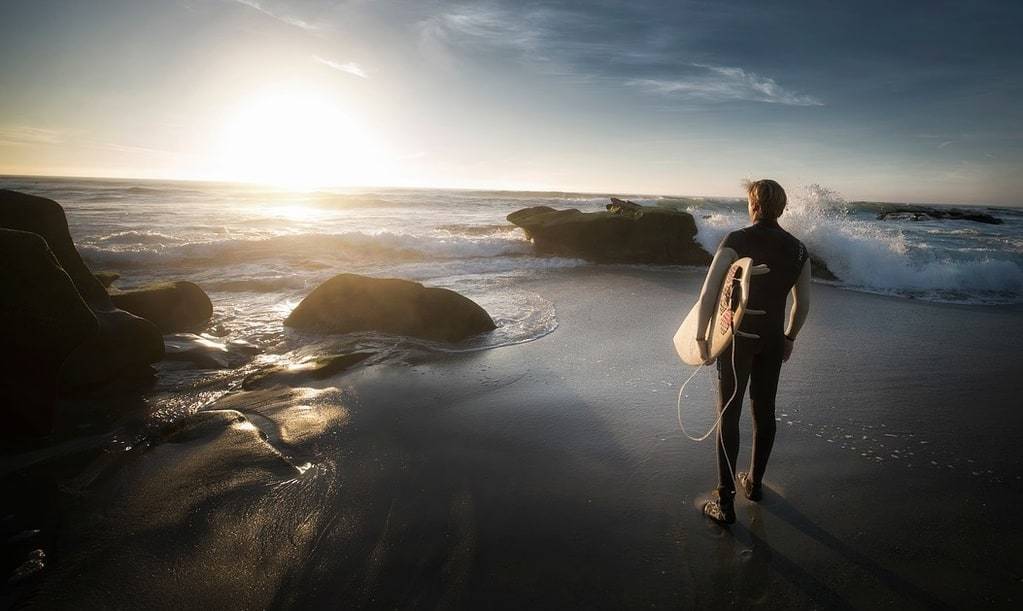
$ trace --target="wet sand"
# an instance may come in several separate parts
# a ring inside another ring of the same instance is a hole
[[[606,267],[539,274],[529,287],[555,303],[560,326],[554,333],[531,343],[404,365],[376,365],[303,388],[236,393],[153,440],[151,448],[98,457],[62,485],[54,560],[45,573],[22,591],[28,603],[46,607],[225,607],[702,608],[725,606],[772,608],[1014,608],[1023,596],[1023,542],[1016,518],[1023,497],[1019,358],[1023,355],[1023,310],[1017,307],[950,306],[870,295],[815,284],[812,311],[792,359],[784,368],[778,403],[779,431],[762,504],[737,501],[738,523],[727,530],[707,522],[696,509],[715,484],[713,445],[685,440],[676,424],[675,395],[686,369],[676,359],[669,339],[700,288],[701,273]],[[686,423],[704,431],[712,422],[714,372],[705,371],[690,385]],[[750,418],[745,404],[740,469],[749,461]]]

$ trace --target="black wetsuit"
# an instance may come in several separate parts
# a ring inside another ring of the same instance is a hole
[[[735,494],[735,482],[725,460],[725,452],[734,470],[739,446],[739,422],[742,402],[748,381],[754,425],[754,440],[751,473],[754,484],[761,484],[776,433],[775,402],[784,349],[784,328],[786,297],[796,282],[809,255],[804,245],[772,220],[762,220],[749,227],[729,233],[718,248],[732,248],[740,258],[751,257],[755,265],[766,264],[771,271],[767,274],[752,276],[747,308],[767,311],[765,315],[745,315],[738,329],[744,332],[760,335],[759,340],[735,336],[734,343],[735,378],[732,367],[732,347],[726,349],[717,359],[719,396],[718,409],[722,409],[735,391],[735,397],[721,421],[718,449],[719,496],[727,501]]]

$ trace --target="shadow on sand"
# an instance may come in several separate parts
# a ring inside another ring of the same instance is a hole
[[[745,594],[755,600],[759,591],[767,591],[769,567],[773,567],[782,577],[804,592],[815,603],[826,608],[847,609],[854,608],[852,604],[807,570],[781,553],[770,544],[763,516],[766,512],[780,519],[826,548],[847,562],[855,566],[884,586],[904,598],[928,609],[950,609],[951,607],[934,596],[851,547],[812,521],[774,490],[765,485],[763,502],[747,505],[750,527],[737,523],[729,528],[734,540],[748,547],[744,552],[747,566],[743,573],[743,589]]]

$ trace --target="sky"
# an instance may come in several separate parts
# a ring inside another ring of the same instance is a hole
[[[744,178],[772,177],[787,185],[821,184],[852,200],[1023,205],[1023,3],[1016,1],[785,2],[659,1],[644,2],[489,0],[462,2],[431,0],[37,0],[0,4],[0,173],[248,181],[297,187],[374,185],[737,196]]]

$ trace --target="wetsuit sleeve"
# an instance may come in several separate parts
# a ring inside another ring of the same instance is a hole
[[[808,257],[804,262],[798,278],[791,291],[793,302],[785,334],[789,338],[794,340],[802,327],[808,315],[810,304],[811,264]]]
[[[703,339],[710,321],[718,294],[718,289],[721,285],[730,266],[739,258],[735,250],[727,246],[728,238],[726,238],[719,247],[710,266],[702,288],[699,300],[700,307],[697,325],[697,340]]]

